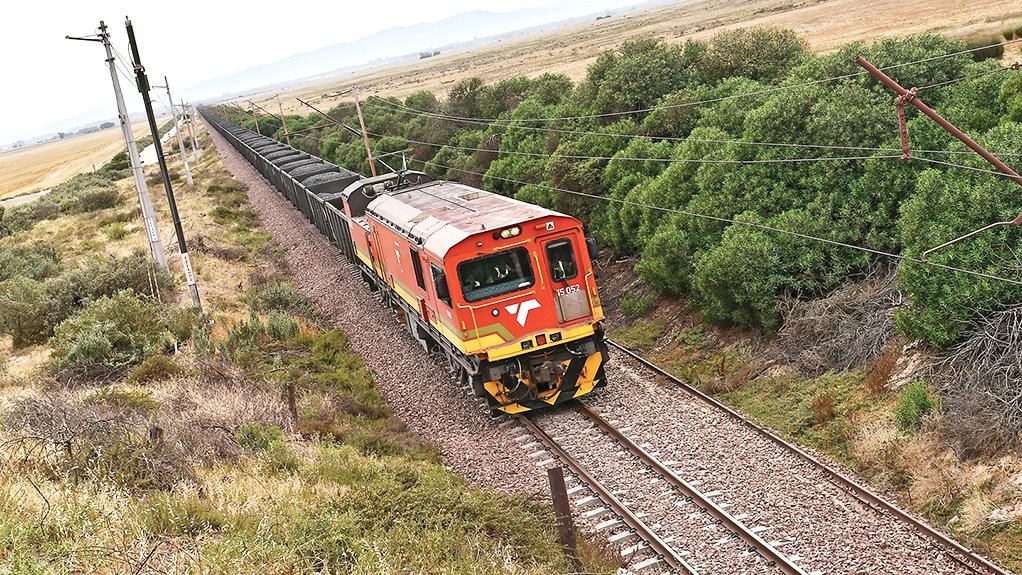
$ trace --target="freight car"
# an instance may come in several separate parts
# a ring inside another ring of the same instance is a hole
[[[607,359],[602,310],[591,262],[592,242],[584,237],[579,220],[544,208],[454,182],[435,181],[423,172],[407,171],[366,178],[232,123],[204,108],[202,116],[236,148],[357,267],[364,281],[396,312],[399,320],[426,351],[442,356],[460,381],[486,400],[492,412],[517,413],[569,401],[606,384],[604,365]]]

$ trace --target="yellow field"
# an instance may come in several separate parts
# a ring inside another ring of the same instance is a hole
[[[0,154],[0,200],[41,191],[63,182],[76,175],[99,167],[125,148],[120,127],[110,129],[8,152]],[[133,125],[133,131],[137,139],[149,134],[147,122],[140,122]]]

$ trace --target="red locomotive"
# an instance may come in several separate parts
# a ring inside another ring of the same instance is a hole
[[[342,194],[354,250],[366,280],[383,292],[407,328],[428,351],[442,351],[453,369],[480,397],[486,397],[491,409],[515,413],[565,402],[606,384],[603,365],[608,355],[602,327],[603,314],[581,222],[568,216],[490,192],[449,181],[430,181],[423,173],[393,174],[352,183]]]

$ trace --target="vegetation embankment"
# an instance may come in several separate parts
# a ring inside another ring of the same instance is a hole
[[[0,246],[0,480],[0,563],[14,573],[184,571],[255,573],[367,573],[396,572],[555,573],[571,569],[555,542],[555,528],[550,508],[524,497],[474,489],[444,467],[437,452],[405,431],[375,389],[372,376],[348,347],[344,334],[328,326],[286,280],[282,260],[247,203],[245,191],[227,176],[205,134],[194,187],[184,185],[173,171],[179,208],[188,228],[206,314],[192,310],[175,255],[170,275],[155,267],[145,255],[148,245],[133,199],[132,181],[119,165],[76,178],[45,198],[47,208],[30,205],[7,213]],[[613,569],[602,551],[586,545],[588,569],[605,573]],[[162,231],[171,229],[163,202],[156,201]],[[158,197],[161,178],[149,173],[150,185]]]
[[[907,87],[918,87],[924,101],[1011,165],[1018,160],[1014,145],[1022,135],[1022,75],[998,62],[1004,47],[967,51],[1016,38],[1014,27],[995,39],[978,38],[966,43],[934,35],[850,44],[830,54],[816,55],[790,30],[737,29],[681,46],[636,39],[601,55],[578,85],[560,75],[508,78],[488,85],[478,79],[461,80],[443,99],[423,90],[404,99],[371,97],[362,109],[377,154],[412,149],[410,163],[432,175],[480,186],[579,216],[617,259],[627,259],[644,284],[615,299],[629,315],[616,335],[658,356],[682,375],[744,408],[788,435],[825,450],[903,496],[907,504],[1016,567],[1022,559],[1014,476],[1022,467],[1015,454],[1022,429],[1022,406],[1018,402],[1019,300],[1018,227],[999,227],[921,259],[925,250],[994,222],[1013,220],[1022,210],[1015,186],[933,122],[909,107],[906,113],[912,160],[903,160],[894,95],[853,62],[860,53]],[[361,138],[312,114],[287,118],[294,145],[351,169],[369,173]],[[340,125],[357,122],[353,104],[328,111]],[[266,135],[283,135],[280,119],[262,116],[257,127]],[[236,111],[233,119],[255,130],[256,121]]]

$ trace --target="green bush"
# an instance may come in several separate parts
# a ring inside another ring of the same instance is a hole
[[[299,332],[299,326],[297,321],[293,316],[275,311],[269,314],[266,321],[266,326],[267,334],[273,339],[282,341],[289,339],[294,336]]]
[[[241,365],[245,365],[250,363],[260,356],[265,350],[265,344],[271,340],[269,336],[266,323],[253,311],[248,320],[242,320],[233,326],[229,327],[225,338],[217,344],[217,350],[225,360]]]
[[[114,368],[136,364],[159,352],[164,345],[167,335],[158,305],[155,301],[127,290],[123,290],[110,297],[103,297],[90,303],[80,311],[58,325],[52,341],[54,366],[64,368],[79,365],[101,365]]]
[[[782,266],[770,236],[761,231],[739,225],[733,225],[727,229],[720,245],[696,255],[692,282],[694,291],[699,301],[704,318],[711,322],[749,326],[761,326],[768,330],[776,329],[779,319],[777,308],[778,273]]]
[[[150,260],[142,256],[130,256],[125,258],[110,257],[106,258],[96,257],[89,258],[78,267],[68,271],[47,283],[47,289],[62,317],[67,317],[73,310],[90,301],[114,294],[121,290],[127,289],[139,294],[154,295],[154,290],[160,291],[170,289],[173,285],[173,280]]]
[[[173,358],[165,355],[155,355],[150,357],[132,369],[128,376],[127,381],[130,383],[140,384],[158,381],[182,375],[187,372],[184,368],[175,362]]]
[[[970,52],[973,58],[976,62],[988,59],[998,59],[1002,57],[1004,53],[1004,45],[1000,43],[1002,38],[995,36],[986,37],[972,38],[966,40],[966,49],[975,51]]]
[[[203,356],[210,355],[214,350],[214,344],[211,331],[207,323],[201,323],[193,326],[191,334],[191,340],[192,346],[196,354]]]
[[[200,315],[197,308],[191,307],[180,307],[167,305],[164,309],[164,319],[167,328],[178,342],[185,342],[192,338],[196,327],[200,325],[204,322],[204,318]]]
[[[649,294],[636,297],[634,293],[629,293],[622,298],[620,304],[620,312],[630,319],[637,319],[650,313],[657,308],[657,300],[655,296]]]
[[[710,40],[706,51],[695,65],[703,76],[714,82],[731,77],[740,76],[756,80],[770,80],[784,75],[791,69],[807,59],[809,52],[807,43],[790,29],[761,28],[740,28],[719,33]]]
[[[272,445],[285,442],[285,438],[282,430],[278,427],[273,425],[266,426],[253,422],[241,424],[238,429],[235,436],[236,441],[243,447],[259,451],[264,451],[269,449]]]
[[[55,251],[51,246],[44,244],[33,244],[19,243],[0,246],[0,281],[7,280],[15,276],[23,276],[38,280],[52,276],[60,272],[59,259]]]
[[[0,283],[0,332],[12,336],[14,348],[19,348],[43,342],[49,338],[52,328],[50,315],[51,304],[45,287],[42,283],[23,276],[18,276]]]
[[[228,518],[221,512],[213,507],[207,502],[193,496],[179,496],[168,493],[159,493],[147,497],[143,503],[139,521],[148,533],[170,537],[196,537],[205,533],[219,531],[228,525]]]
[[[897,428],[903,431],[917,431],[921,427],[924,417],[934,409],[934,401],[924,382],[919,379],[906,385],[900,393],[895,411],[895,421]]]
[[[120,223],[113,223],[102,228],[104,233],[110,240],[114,241],[122,239],[128,235],[129,231],[126,226]]]
[[[290,312],[302,314],[307,314],[311,308],[311,303],[303,296],[296,291],[290,282],[272,282],[252,289],[248,296],[250,308],[263,313],[274,311]]]
[[[117,206],[120,200],[120,195],[116,189],[102,189],[100,190],[95,190],[84,193],[79,197],[77,206],[73,211],[77,213],[84,213],[98,211],[104,209],[112,208]]]
[[[131,165],[126,150],[118,153],[106,164],[102,167],[102,171],[106,171],[106,172],[127,170],[131,168]]]

